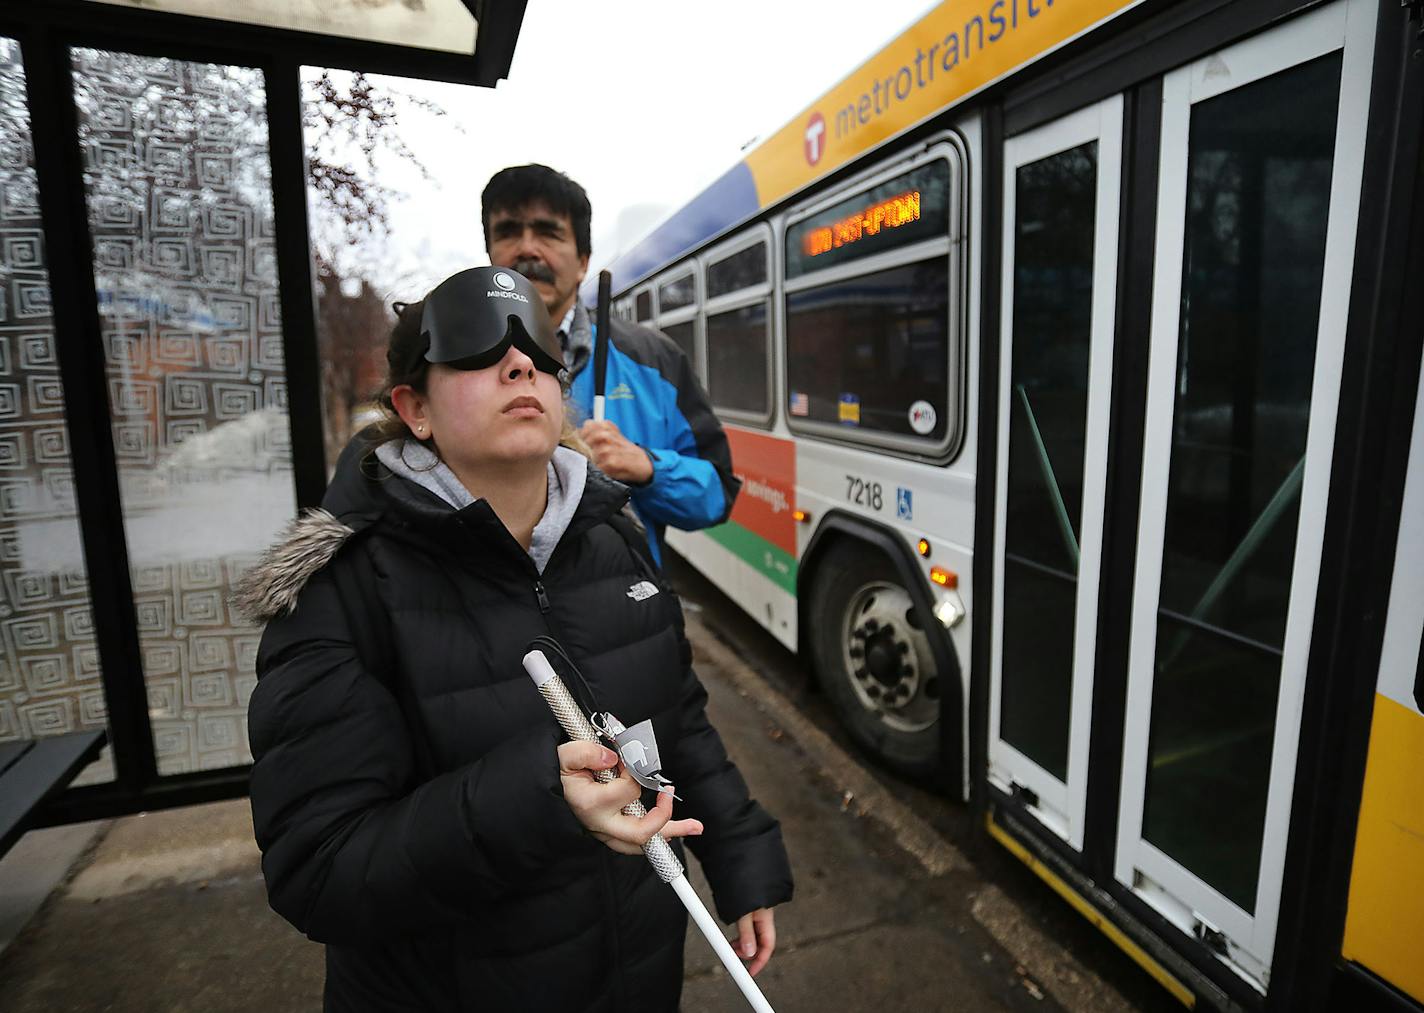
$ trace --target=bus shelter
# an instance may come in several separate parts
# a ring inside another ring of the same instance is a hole
[[[0,750],[90,728],[107,731],[107,745],[66,790],[36,812],[30,826],[67,822],[243,795],[250,765],[245,718],[260,631],[238,620],[227,603],[232,584],[298,509],[319,503],[325,484],[320,377],[308,222],[301,77],[303,65],[492,86],[508,72],[526,4],[485,0],[253,0],[49,0],[0,12]]]

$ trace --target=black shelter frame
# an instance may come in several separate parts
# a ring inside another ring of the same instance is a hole
[[[70,54],[78,46],[157,57],[249,67],[264,74],[275,238],[295,498],[298,509],[318,505],[326,485],[316,315],[306,201],[306,159],[302,130],[301,67],[311,65],[490,87],[507,75],[524,15],[525,0],[462,0],[479,23],[476,46],[469,56],[73,0],[54,0],[0,10],[0,34],[18,41],[24,64],[54,329],[78,515],[115,775],[111,782],[69,789],[39,811],[35,825],[44,826],[244,796],[248,790],[249,766],[165,776],[159,775],[148,706],[120,492],[104,353]]]

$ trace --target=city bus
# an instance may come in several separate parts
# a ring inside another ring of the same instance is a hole
[[[612,262],[616,314],[659,330],[686,352],[725,426],[742,488],[728,523],[698,533],[668,531],[668,543],[790,650],[804,653],[849,736],[893,768],[938,777],[1002,843],[1186,1005],[1227,1010],[1424,1009],[1424,567],[1424,412],[1420,392],[1424,259],[1423,91],[1419,0],[955,0],[935,7]]]

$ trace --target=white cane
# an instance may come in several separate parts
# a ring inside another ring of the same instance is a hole
[[[685,876],[683,867],[668,843],[659,835],[654,835],[643,847],[644,853],[660,878],[671,885],[689,913],[711,945],[753,1009],[760,1013],[775,1013]],[[523,665],[565,732],[571,740],[598,741],[599,735],[541,651],[534,650],[524,656]],[[648,814],[641,801],[636,800],[622,809],[624,814],[640,818]],[[594,777],[601,782],[612,781],[617,775],[612,770],[596,771]]]

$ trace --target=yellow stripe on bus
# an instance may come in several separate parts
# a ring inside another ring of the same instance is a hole
[[[1141,0],[952,0],[942,3],[745,157],[761,207],[766,207],[894,135],[1048,53],[1101,22],[1119,14]],[[815,73],[814,54],[802,53],[807,67]],[[788,59],[798,59],[796,47],[788,42]]]
[[[1362,965],[1414,999],[1424,1002],[1424,715],[1383,695],[1376,695],[1354,856],[1342,956]]]
[[[1196,995],[1159,962],[1131,939],[1070,885],[1038,859],[1025,847],[995,823],[991,815],[986,815],[986,826],[992,836],[1045,882],[1176,998],[1188,1008],[1195,1008]]]

